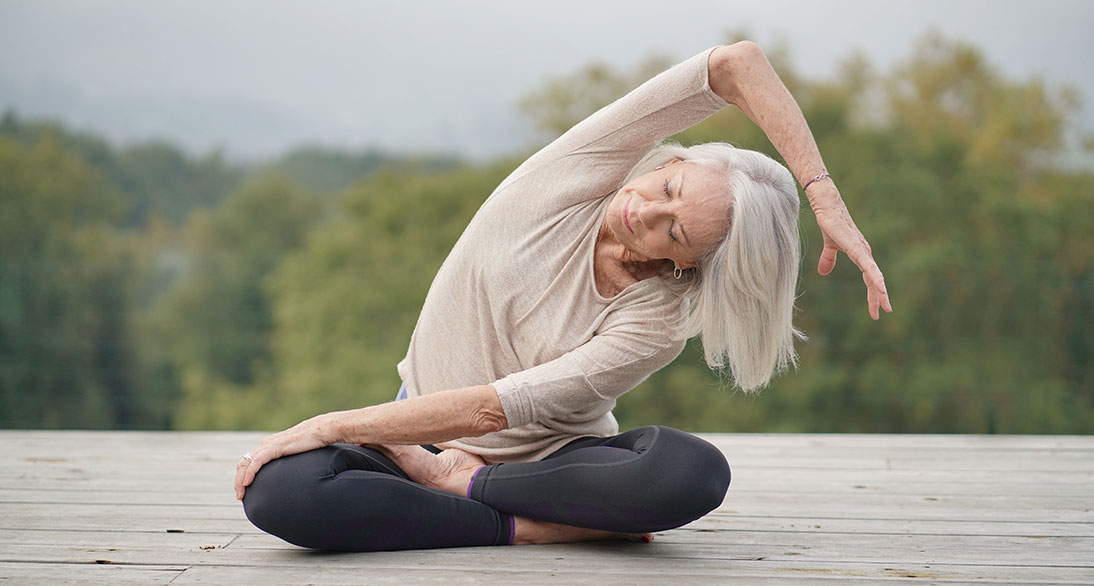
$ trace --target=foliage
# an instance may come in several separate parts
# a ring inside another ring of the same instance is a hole
[[[213,207],[240,182],[243,170],[226,163],[221,155],[215,152],[195,161],[173,146],[162,142],[154,142],[116,150],[94,135],[69,132],[56,123],[20,120],[13,112],[6,112],[0,120],[0,137],[8,137],[24,145],[32,145],[44,139],[53,141],[97,170],[111,187],[118,191],[128,203],[125,214],[117,223],[119,227],[130,228],[142,225],[155,215],[174,223],[182,222],[193,209]]]
[[[242,187],[211,212],[195,212],[185,228],[186,258],[193,259],[180,282],[167,293],[154,310],[152,325],[163,348],[161,355],[166,356],[182,382],[182,402],[176,421],[181,428],[237,426],[237,416],[223,405],[232,404],[233,394],[246,394],[250,386],[265,390],[272,365],[269,339],[273,328],[271,301],[263,290],[263,281],[277,268],[283,257],[300,246],[309,231],[321,222],[321,201],[284,180],[265,176]],[[256,417],[264,411],[260,408],[247,411]],[[261,395],[253,399],[261,404]]]
[[[365,177],[379,170],[405,166],[403,172],[432,174],[454,168],[459,162],[453,157],[434,155],[397,156],[377,150],[368,150],[361,152],[350,152],[314,147],[306,147],[293,150],[272,163],[260,166],[256,173],[272,173],[285,175],[304,188],[317,192],[328,193],[341,192],[360,178]]]
[[[341,196],[339,218],[321,231],[313,232],[306,245],[289,256],[267,282],[267,290],[277,301],[275,312],[277,328],[273,338],[278,374],[273,413],[277,425],[289,425],[300,419],[300,414],[351,408],[391,400],[400,386],[395,366],[404,354],[426,292],[443,259],[480,204],[511,166],[504,164],[478,168],[464,168],[433,176],[385,170],[353,186]]]
[[[138,396],[132,365],[135,350],[130,337],[129,315],[124,311],[126,297],[133,294],[131,278],[135,254],[130,241],[109,228],[124,212],[123,200],[108,187],[96,171],[47,138],[27,148],[10,139],[0,138],[0,276],[0,425],[5,427],[31,424],[52,427],[97,426],[106,420],[125,427],[156,416],[155,409],[145,410]]]
[[[399,385],[394,365],[401,359],[431,278],[474,211],[518,160],[472,166],[444,158],[302,149],[252,168],[227,163],[216,153],[196,159],[163,142],[116,149],[97,137],[68,131],[54,123],[21,121],[9,112],[0,125],[0,427],[278,428],[323,411],[356,407],[390,399]],[[808,211],[801,217],[809,261],[802,267],[799,324],[812,338],[800,346],[801,366],[756,397],[733,392],[708,372],[694,341],[677,361],[622,398],[616,412],[624,428],[654,422],[703,431],[791,431],[1087,433],[1094,429],[1094,341],[1086,327],[1094,321],[1093,172],[1057,165],[1078,100],[1071,90],[1004,78],[972,47],[928,35],[902,65],[877,73],[863,56],[851,56],[835,79],[811,82],[795,74],[785,50],[768,53],[808,118],[827,163],[887,276],[896,311],[873,323],[866,314],[860,275],[844,257],[828,278],[812,270],[822,240]],[[631,73],[596,65],[553,81],[521,103],[541,131],[557,134],[670,62],[653,58]],[[724,139],[777,156],[759,129],[731,107],[677,137],[685,143]]]

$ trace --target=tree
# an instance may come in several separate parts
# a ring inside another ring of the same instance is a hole
[[[110,226],[124,211],[122,200],[93,169],[49,137],[27,146],[7,138],[0,138],[0,199],[4,207],[0,219],[0,425],[7,427],[128,427],[138,425],[142,414],[133,400],[135,388],[129,365],[135,352],[130,337],[129,305],[135,268],[129,241],[111,231]]]
[[[271,401],[275,418],[263,426],[286,426],[320,412],[361,407],[391,400],[400,386],[395,366],[403,358],[424,297],[436,271],[477,208],[513,165],[509,161],[480,168],[462,168],[434,175],[384,170],[354,185],[339,198],[341,214],[332,224],[312,234],[306,245],[294,252],[267,282],[267,291],[276,300],[274,346],[277,366],[275,394]]]
[[[184,229],[188,247],[184,257],[187,266],[177,284],[153,310],[151,329],[164,347],[157,353],[167,358],[183,389],[176,424],[182,428],[235,426],[242,411],[232,409],[247,406],[246,395],[260,404],[261,394],[271,369],[269,337],[273,326],[270,301],[263,289],[263,281],[275,270],[283,258],[302,243],[307,233],[321,220],[322,202],[277,177],[266,177],[241,187],[212,212],[195,212]],[[252,416],[261,417],[263,409],[251,409]]]
[[[857,270],[844,257],[831,277],[817,277],[811,259],[803,265],[799,323],[813,339],[801,347],[801,369],[778,380],[757,398],[734,397],[697,363],[698,354],[692,350],[622,399],[616,412],[624,426],[667,421],[688,428],[715,431],[1077,432],[1094,427],[1094,379],[1090,335],[1079,330],[1092,316],[1091,273],[1090,214],[1076,213],[1091,207],[1091,173],[1055,167],[1077,99],[1072,89],[1051,89],[1039,80],[1018,82],[1004,78],[973,47],[928,34],[905,63],[888,74],[876,74],[863,56],[852,56],[834,81],[807,81],[797,77],[782,53],[771,58],[800,104],[857,223],[870,238],[898,310],[873,324],[861,310],[862,286]],[[560,131],[623,93],[623,75],[595,68],[553,82],[522,103],[541,125]],[[675,137],[686,144],[720,139],[779,157],[760,130],[732,108]],[[802,226],[808,249],[819,250],[820,234],[806,212]]]

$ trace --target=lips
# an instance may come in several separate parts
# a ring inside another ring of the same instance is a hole
[[[625,225],[633,234],[634,231],[630,224],[629,219],[629,207],[630,199],[628,198],[624,205],[622,216],[623,221]]]

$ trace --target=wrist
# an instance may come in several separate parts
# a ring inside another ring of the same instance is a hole
[[[803,189],[803,191],[810,202],[829,201],[833,199],[841,199],[840,193],[833,180],[829,176],[821,180],[808,185],[808,189]]]
[[[344,412],[333,412],[319,415],[314,418],[314,432],[316,439],[324,445],[330,445],[336,443],[348,442],[345,426],[345,418],[341,416]]]
[[[801,183],[803,192],[808,193],[809,187],[820,182],[825,182],[834,183],[834,182],[831,176],[826,170],[822,172],[811,176],[799,182]]]

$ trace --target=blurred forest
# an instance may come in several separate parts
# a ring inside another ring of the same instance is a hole
[[[476,165],[450,157],[301,149],[264,164],[235,165],[215,152],[197,159],[164,142],[120,147],[47,121],[25,120],[8,111],[0,124],[0,428],[276,429],[321,412],[388,401],[399,387],[395,364],[402,357],[430,280],[473,212],[522,157]],[[877,72],[862,55],[849,58],[835,79],[813,80],[796,74],[785,51],[769,49],[769,56],[802,106],[833,175],[886,276],[895,311],[871,322],[859,273],[844,256],[829,278],[815,274],[821,239],[807,205],[801,219],[806,244],[797,323],[811,338],[800,346],[801,366],[755,397],[728,389],[707,371],[694,342],[677,361],[622,398],[616,412],[624,428],[658,422],[694,431],[1025,433],[1094,433],[1094,170],[1061,162],[1079,98],[1070,89],[1002,77],[975,47],[929,35],[895,69]],[[594,65],[546,84],[519,104],[549,139],[665,66],[669,60],[653,59],[630,73]],[[678,137],[684,143],[723,139],[777,156],[761,132],[738,111],[730,108]]]

